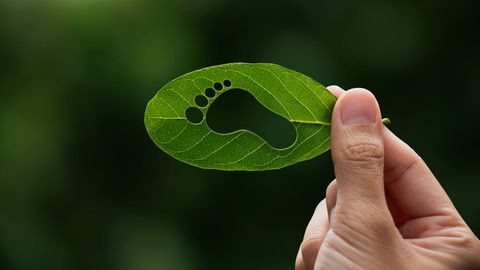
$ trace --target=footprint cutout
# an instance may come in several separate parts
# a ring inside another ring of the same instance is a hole
[[[186,111],[186,117],[192,123],[197,124],[205,120],[210,128],[216,132],[224,134],[233,132],[240,129],[244,129],[249,130],[257,134],[273,147],[280,149],[288,147],[294,143],[296,136],[296,131],[291,122],[267,109],[257,101],[255,97],[247,91],[239,88],[232,87],[232,82],[224,79],[223,83],[216,82],[204,91],[204,95],[197,95],[195,98],[195,104],[199,107],[189,107]]]
[[[241,170],[252,171],[277,169],[310,159],[327,151],[330,147],[330,127],[331,115],[336,99],[324,86],[305,75],[275,64],[265,63],[231,63],[198,69],[180,76],[164,85],[148,103],[145,112],[144,122],[149,135],[155,144],[166,153],[179,160],[200,168],[226,170]]]

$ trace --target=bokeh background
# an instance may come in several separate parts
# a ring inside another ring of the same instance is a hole
[[[379,99],[384,114],[393,120],[391,128],[424,158],[476,234],[480,233],[479,125],[480,91],[480,2],[475,0],[440,1],[436,0],[358,1],[351,0],[297,1],[145,0],[1,0],[0,5],[0,268],[5,270],[54,269],[184,270],[223,269],[291,269],[306,225],[317,203],[323,198],[325,187],[334,178],[329,154],[277,171],[244,173],[201,170],[174,160],[155,147],[144,129],[143,114],[147,101],[169,80],[194,69],[229,62],[273,62],[304,73],[326,85],[337,84],[345,88],[361,86],[372,90]],[[256,121],[246,105],[237,104],[246,117]]]

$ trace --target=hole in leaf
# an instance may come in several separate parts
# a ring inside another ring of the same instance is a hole
[[[246,129],[251,131],[260,136],[272,146],[278,148],[284,148],[293,144],[296,138],[296,131],[292,124],[284,118],[272,112],[259,103],[252,94],[242,89],[233,89],[224,93],[215,100],[210,106],[206,117],[207,123],[211,129],[220,133],[229,133],[241,129]]]
[[[224,80],[224,84],[226,87],[230,87],[231,85],[231,81],[227,80]]]
[[[219,91],[222,90],[223,87],[222,84],[217,82],[217,83],[214,84],[214,88]]]
[[[207,88],[205,91],[205,95],[210,98],[213,98],[214,97],[216,93],[214,92],[216,91],[211,88]]]
[[[203,119],[203,114],[201,110],[195,107],[190,107],[186,109],[185,114],[186,117],[188,121],[189,121],[196,124],[201,122]]]
[[[207,98],[206,97],[202,95],[199,95],[195,97],[195,102],[198,106],[203,107],[207,106],[208,102]]]

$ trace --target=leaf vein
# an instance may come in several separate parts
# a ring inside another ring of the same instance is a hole
[[[236,160],[231,162],[225,163],[217,163],[213,165],[216,165],[223,166],[237,163],[245,159],[249,156],[256,152],[263,146],[267,143],[264,142],[259,145],[259,146],[249,153],[248,153],[239,159]]]
[[[313,152],[317,150],[319,148],[323,146],[330,138],[329,135],[324,141],[312,150],[309,152],[303,155],[303,156],[298,159],[299,160],[303,159],[304,157],[309,155]]]
[[[177,95],[182,99],[188,104],[191,106],[192,106],[194,105],[190,102],[183,96],[178,92],[173,90],[172,88],[170,88],[166,90],[169,90],[169,92],[172,92]]]
[[[200,143],[211,133],[212,133],[212,130],[209,130],[201,139],[191,146],[183,150],[179,151],[171,151],[178,154],[179,153],[183,153],[188,151]]]
[[[245,131],[242,131],[236,136],[232,139],[221,146],[221,147],[214,151],[202,158],[196,159],[191,159],[191,161],[195,161],[204,160],[206,159],[212,155],[219,151],[232,142],[245,133]]]
[[[288,116],[289,120],[291,117],[286,108],[274,95],[263,86],[259,83],[256,81],[251,77],[244,73],[239,71],[231,70],[231,71],[239,74],[250,79],[253,82],[259,86],[265,91],[283,108],[285,112]]]
[[[322,96],[318,96],[318,94],[314,91],[306,84],[301,80],[292,74],[291,74],[287,72],[283,71],[283,73],[287,74],[288,76],[293,77],[293,78],[301,83],[315,95],[320,101],[329,112],[331,112],[331,110],[325,103],[321,97],[322,97],[324,93],[322,93]],[[326,91],[328,91],[327,89]]]
[[[172,108],[168,103],[169,102],[167,102],[160,96],[159,95],[159,99],[165,104],[174,112],[177,117],[181,117],[180,116],[177,111]]]
[[[320,132],[325,126],[322,126],[321,128],[311,135],[306,138],[292,149],[287,155],[282,156],[280,155],[276,157],[270,161],[266,163],[257,165],[258,164],[253,165],[257,167],[262,167],[267,165],[270,164],[276,160],[280,158],[286,158],[288,157],[297,149],[307,141]]]
[[[152,119],[156,119],[171,120],[184,120],[187,118],[181,117],[170,117],[154,116],[147,116],[146,118]]]
[[[171,143],[171,142],[182,134],[185,130],[188,125],[188,123],[189,122],[185,121],[185,124],[182,130],[176,135],[169,140],[165,142],[158,142],[162,144],[167,144]]]
[[[267,69],[258,67],[258,68],[266,71],[274,76],[279,82],[287,92],[290,96],[291,96],[303,106],[312,116],[317,122],[318,120],[312,111],[296,97],[292,94],[280,79],[280,78],[271,71]]]

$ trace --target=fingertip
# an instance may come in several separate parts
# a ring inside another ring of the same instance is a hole
[[[373,124],[378,121],[379,115],[379,111],[378,104],[375,98],[371,92],[367,90],[363,89],[356,89],[351,91],[347,94],[349,98],[343,98],[340,106],[341,110],[341,116],[342,124],[346,125],[357,124]]]
[[[354,88],[348,91],[347,91],[338,99],[333,111],[332,120],[332,126],[334,127],[338,125],[340,126],[352,124],[372,124],[381,122],[381,116],[380,107],[373,93],[368,90],[361,88]],[[336,129],[333,127],[332,132]]]
[[[341,95],[346,92],[344,89],[337,85],[331,85],[327,87],[326,87],[328,91],[329,91],[338,98]]]
[[[337,186],[336,179],[329,184],[326,190],[326,205],[329,218],[329,220],[332,220],[332,210],[334,207],[336,203],[337,197]]]

